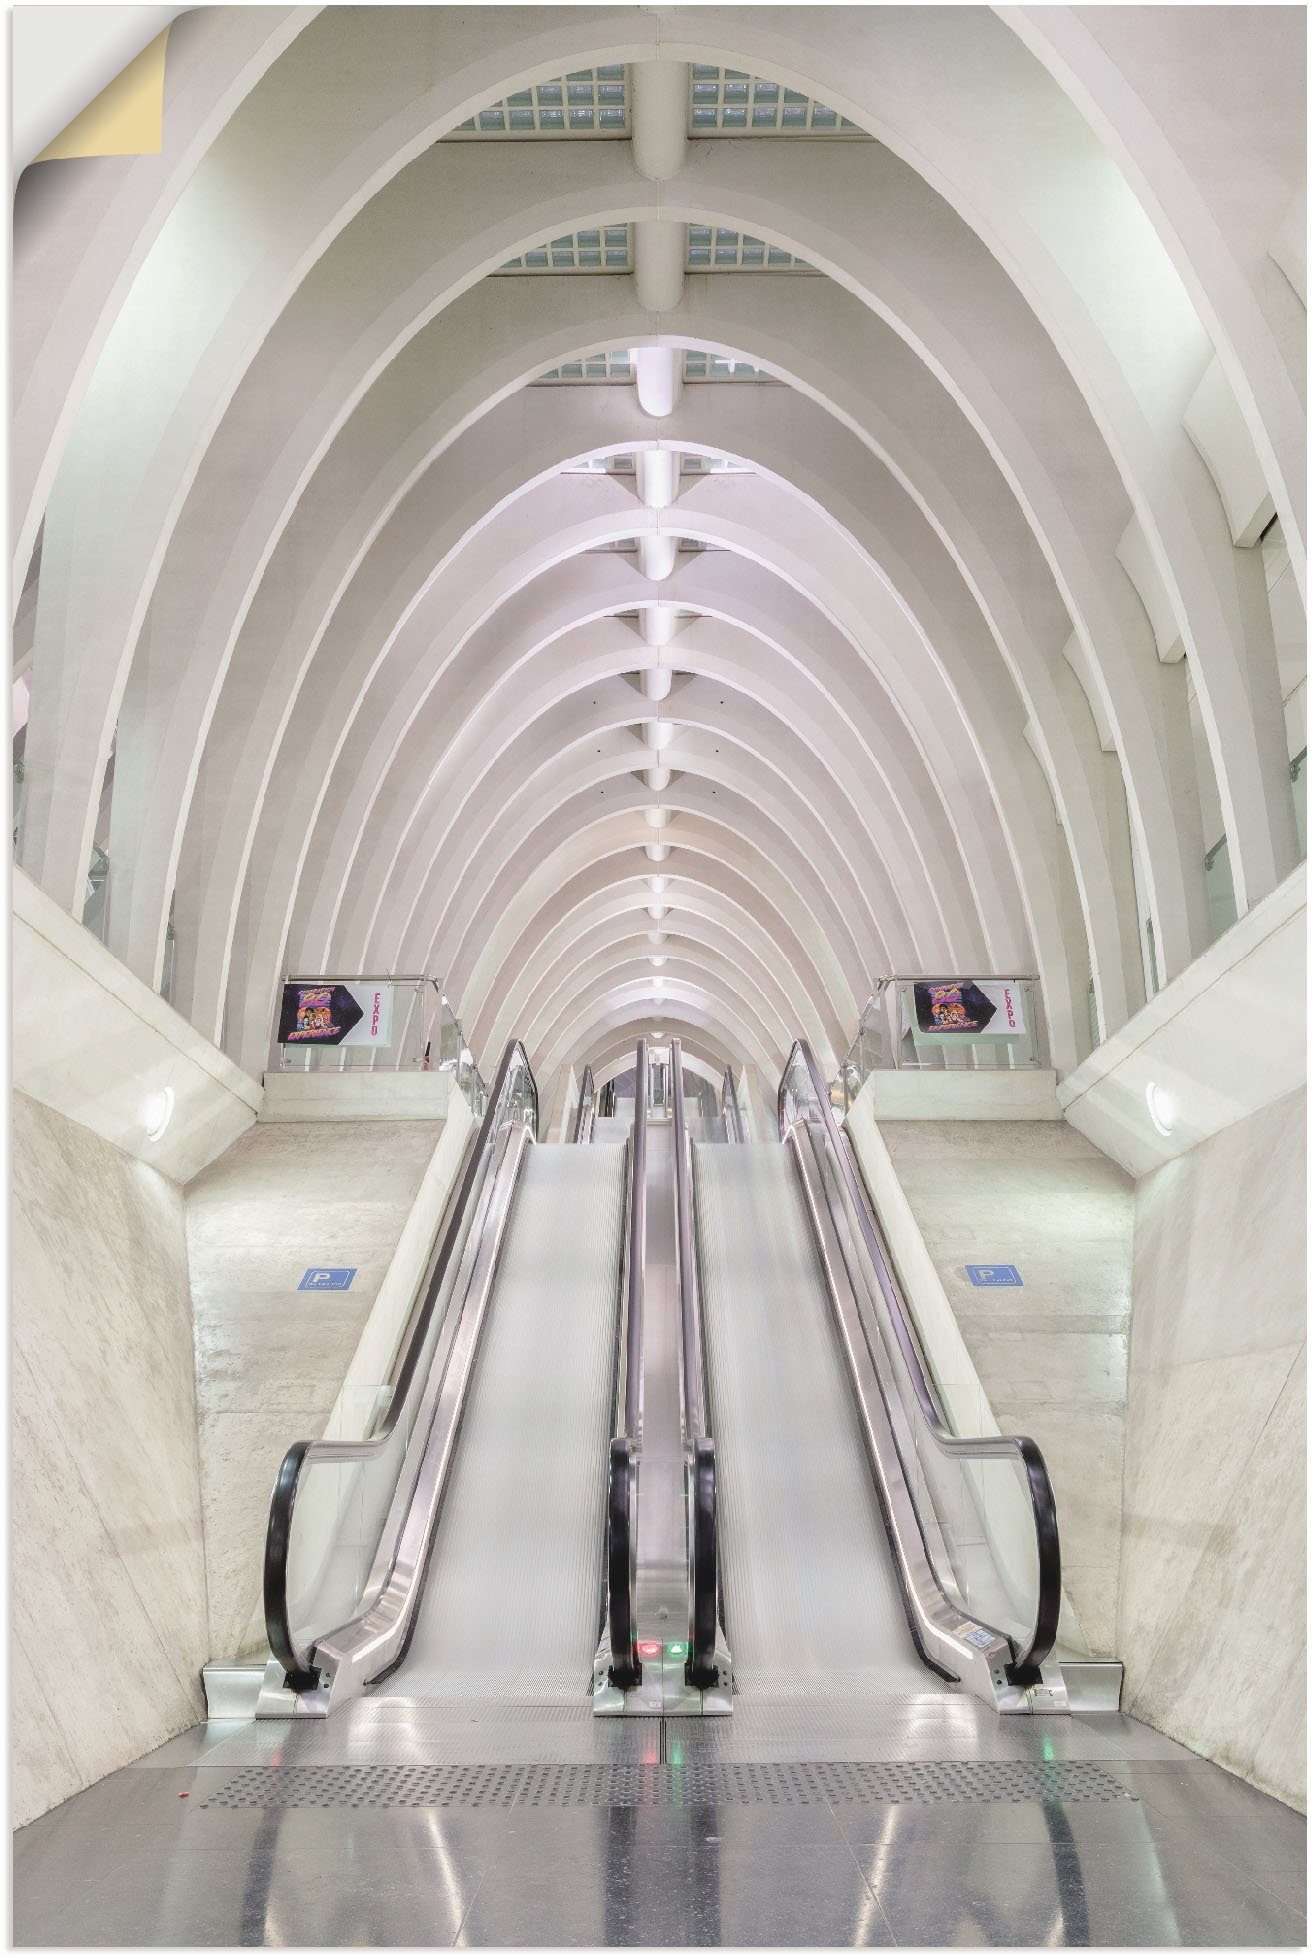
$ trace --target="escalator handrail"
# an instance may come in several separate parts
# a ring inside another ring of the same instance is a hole
[[[647,1108],[648,1076],[647,1042],[639,1040],[635,1076],[635,1106],[632,1137],[632,1172],[630,1198],[629,1249],[625,1310],[626,1346],[626,1374],[624,1408],[624,1431],[636,1448],[640,1442],[641,1416],[642,1349],[645,1291]]]
[[[575,1144],[590,1142],[595,1119],[595,1102],[596,1096],[591,1065],[586,1065],[581,1083],[572,1139]]]
[[[960,1437],[952,1431],[922,1364],[919,1348],[872,1202],[845,1135],[834,1117],[825,1080],[808,1041],[796,1041],[780,1082],[778,1105],[780,1135],[786,1137],[789,1126],[786,1111],[787,1082],[799,1058],[810,1080],[825,1139],[840,1174],[874,1270],[923,1421],[934,1443],[944,1454],[966,1457],[1018,1457],[1025,1473],[1037,1542],[1039,1575],[1034,1626],[1025,1649],[1012,1666],[1013,1678],[1034,1679],[1055,1640],[1061,1600],[1061,1562],[1055,1503],[1045,1460],[1036,1442],[1024,1435]]]
[[[455,1251],[461,1242],[466,1213],[479,1186],[481,1173],[503,1121],[503,1109],[512,1077],[521,1072],[527,1077],[536,1134],[539,1111],[537,1084],[521,1041],[512,1038],[503,1054],[475,1141],[467,1153],[457,1197],[445,1212],[442,1242],[418,1312],[412,1316],[409,1335],[384,1423],[367,1439],[344,1441],[321,1439],[295,1442],[283,1456],[271,1498],[263,1565],[263,1593],[266,1629],[271,1651],[283,1667],[292,1685],[312,1675],[309,1649],[299,1649],[291,1630],[287,1586],[294,1507],[307,1464],[332,1460],[339,1463],[370,1460],[385,1450],[415,1386],[420,1362]]]
[[[673,1133],[675,1168],[676,1224],[683,1388],[684,1438],[690,1444],[706,1432],[706,1390],[703,1331],[694,1257],[690,1150],[688,1137],[680,1042],[676,1039],[671,1044],[673,1086]]]
[[[625,1260],[623,1428],[610,1443],[606,1547],[606,1612],[611,1654],[609,1679],[623,1690],[638,1685],[643,1675],[637,1647],[635,1458],[641,1430],[642,1349],[645,1284],[647,1106],[648,1074],[647,1043],[640,1040],[637,1046],[634,1116],[630,1146],[628,1235]]]
[[[680,1040],[674,1039],[671,1046],[675,1174],[677,1263],[679,1281],[684,1443],[690,1453],[691,1507],[689,1656],[685,1671],[689,1684],[703,1689],[717,1680],[715,1661],[718,1609],[718,1537],[715,1445],[708,1435],[708,1403],[701,1305],[695,1265],[691,1167]]]

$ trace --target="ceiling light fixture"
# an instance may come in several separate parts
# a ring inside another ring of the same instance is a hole
[[[670,909],[667,905],[658,903],[648,904],[646,909],[649,916],[656,921],[665,917]]]
[[[668,882],[668,877],[664,875],[648,875],[646,881],[648,888],[654,893],[661,893],[666,889]]]
[[[644,846],[645,854],[650,861],[659,863],[664,861],[669,855],[672,847],[668,844],[659,842],[649,842]]]
[[[644,813],[647,824],[654,829],[659,829],[665,826],[670,820],[670,813],[667,809],[656,807],[648,807]]]

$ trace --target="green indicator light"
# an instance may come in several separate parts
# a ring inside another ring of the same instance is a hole
[[[665,1653],[672,1658],[681,1658],[687,1656],[687,1643],[681,1642],[671,1642],[666,1644]]]

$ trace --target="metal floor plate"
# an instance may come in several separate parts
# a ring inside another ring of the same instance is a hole
[[[1098,1763],[912,1763],[628,1764],[440,1767],[390,1766],[259,1767],[240,1771],[201,1804],[204,1809],[368,1808],[541,1808],[829,1804],[1058,1803],[1138,1801],[1133,1792]]]

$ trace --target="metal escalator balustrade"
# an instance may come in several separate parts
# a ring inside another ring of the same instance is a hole
[[[780,1132],[794,1156],[829,1284],[870,1456],[878,1477],[917,1644],[928,1662],[1005,1708],[1060,1704],[1060,1682],[1044,1687],[1041,1668],[1053,1648],[1061,1599],[1060,1554],[1055,1505],[1043,1455],[1030,1438],[999,1435],[959,1437],[949,1429],[868,1195],[834,1116],[823,1078],[807,1043],[797,1043],[778,1091]]]
[[[264,1615],[273,1661],[260,1706],[261,1714],[328,1713],[329,1702],[380,1678],[401,1657],[413,1620],[445,1471],[450,1458],[523,1152],[537,1136],[537,1087],[523,1046],[512,1040],[503,1055],[476,1139],[468,1152],[455,1198],[446,1211],[429,1279],[405,1332],[390,1403],[370,1436],[359,1441],[304,1441],[291,1446],[280,1467],[270,1506],[264,1561]]]
[[[628,1228],[624,1259],[624,1300],[616,1367],[616,1432],[611,1441],[606,1513],[604,1625],[606,1641],[598,1651],[597,1670],[609,1685],[622,1693],[642,1684],[643,1669],[638,1647],[637,1604],[637,1454],[641,1439],[642,1345],[646,1211],[647,1043],[640,1041],[637,1048],[634,1119],[628,1161]]]
[[[606,1453],[612,1425],[619,1267],[624,1224],[624,1148],[613,1144],[578,1150],[567,1144],[541,1144],[525,1153],[468,1391],[459,1440],[448,1474],[412,1634],[386,1692],[409,1701],[445,1700],[460,1705],[577,1706],[587,1691],[596,1636],[598,1553],[604,1527]]]
[[[688,1497],[689,1650],[684,1672],[688,1685],[703,1690],[727,1685],[731,1664],[721,1630],[715,1444],[709,1433],[705,1343],[696,1263],[691,1148],[687,1122],[681,1042],[672,1043],[673,1109],[676,1201],[676,1239],[682,1370],[682,1423]]]

